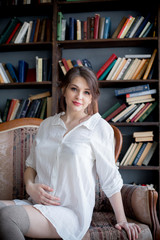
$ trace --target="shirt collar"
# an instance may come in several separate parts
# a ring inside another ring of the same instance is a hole
[[[83,126],[82,125],[86,127],[91,130],[94,129],[95,126],[101,118],[101,115],[98,113],[93,114],[88,120],[87,120],[79,124],[79,125]],[[61,113],[55,114],[55,115],[52,120],[52,125],[60,125],[64,127],[65,127],[65,125],[61,119],[60,117],[66,113],[62,112]]]

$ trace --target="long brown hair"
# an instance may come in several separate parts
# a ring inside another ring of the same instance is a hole
[[[91,92],[92,97],[92,101],[89,112],[92,113],[96,112],[93,110],[98,99],[100,93],[99,89],[98,82],[96,75],[92,70],[87,67],[83,66],[77,66],[79,67],[74,67],[69,70],[65,76],[63,80],[63,81],[60,82],[59,87],[64,89],[64,93],[68,86],[72,81],[74,78],[79,76],[84,78],[86,81],[88,85]],[[66,108],[65,100],[62,93],[60,104],[60,109],[64,111]]]

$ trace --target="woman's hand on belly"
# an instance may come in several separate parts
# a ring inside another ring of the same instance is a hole
[[[26,187],[27,192],[34,201],[39,204],[48,205],[60,205],[60,198],[57,197],[50,194],[49,192],[53,192],[53,189],[50,187],[44,184],[30,183],[31,184],[27,185],[27,189]]]

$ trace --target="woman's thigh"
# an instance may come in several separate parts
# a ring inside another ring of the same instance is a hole
[[[30,226],[28,231],[26,235],[27,237],[38,238],[60,238],[56,230],[50,222],[45,218],[41,212],[32,206],[28,206],[26,205],[22,207],[24,207],[28,215],[30,223]]]

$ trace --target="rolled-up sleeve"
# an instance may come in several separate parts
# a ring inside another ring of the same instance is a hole
[[[92,145],[95,157],[97,174],[98,174],[101,186],[107,197],[110,197],[121,190],[123,183],[122,178],[119,172],[118,168],[115,163],[114,139],[114,133],[112,128],[105,120],[101,119],[99,122],[97,128],[96,126],[96,131],[93,131],[92,141]]]

